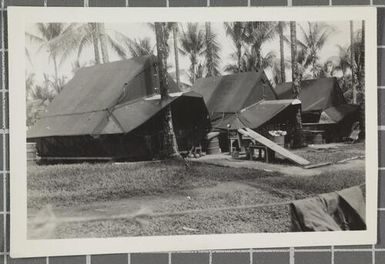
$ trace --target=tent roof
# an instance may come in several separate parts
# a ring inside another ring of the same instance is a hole
[[[201,96],[193,92],[187,93],[182,93],[170,94],[169,98],[161,103],[160,97],[151,97],[143,98],[117,105],[110,110],[104,110],[95,112],[76,115],[64,115],[52,117],[47,117],[40,119],[34,127],[28,131],[28,138],[33,138],[55,136],[97,135],[104,134],[114,134],[127,133],[133,130],[143,124],[169,104],[183,97],[193,100],[200,100],[203,108],[204,102]]]
[[[182,97],[187,97],[191,100],[195,99],[200,100],[202,105],[202,110],[204,107],[203,97],[193,92],[188,92],[186,93],[178,93],[170,94],[170,97],[168,99],[161,102],[160,100],[160,96],[154,96],[146,98],[132,102],[126,103],[119,105],[112,111],[112,116],[115,118],[110,118],[109,121],[103,129],[102,134],[110,134],[125,133],[129,132],[138,127],[163,109],[163,108]]]
[[[302,111],[306,112],[309,111],[322,111],[329,107],[347,103],[346,102],[341,89],[340,88],[336,78],[322,78],[318,79],[306,80],[301,81],[301,89],[299,97],[302,103]],[[289,99],[294,98],[292,91],[292,82],[278,84],[275,88],[275,92],[277,93],[279,99]]]
[[[219,129],[228,129],[227,125],[230,125],[230,129],[237,129],[246,127],[251,129],[255,129],[259,127],[274,117],[288,107],[292,105],[300,104],[299,100],[292,99],[290,100],[263,100],[256,103],[248,107],[243,109],[239,112],[235,113],[222,115],[213,120],[212,126]]]
[[[342,105],[326,108],[321,114],[319,123],[338,123],[351,114],[355,113],[359,109],[359,105],[351,104],[342,104]]]
[[[75,75],[64,87],[58,96],[50,103],[44,116],[48,116],[68,114],[75,114],[101,110],[106,109],[124,101],[128,101],[155,93],[154,88],[158,85],[152,74],[153,58],[150,56],[143,56],[130,59],[107,63],[79,69]],[[177,92],[178,90],[174,82],[169,77],[170,83],[170,92]]]
[[[263,70],[259,72],[245,72],[222,76],[198,79],[194,85],[192,90],[202,95],[204,99],[210,114],[217,113],[233,113],[238,111],[263,99],[271,100],[276,99],[276,95],[267,78]]]
[[[49,105],[46,111],[36,123],[28,132],[28,138],[38,137],[57,136],[80,135],[100,133],[104,124],[112,109],[115,109],[117,105],[137,100],[144,97],[154,94],[155,90],[158,85],[158,81],[153,72],[153,56],[145,56],[126,60],[92,66],[80,69],[70,81],[66,84],[61,92],[54,99]],[[174,81],[169,76],[169,87],[171,93],[179,91]]]

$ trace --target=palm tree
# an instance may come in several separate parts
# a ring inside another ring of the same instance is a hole
[[[210,22],[206,22],[205,25],[205,49],[203,53],[204,53],[206,60],[206,77],[217,76],[220,74],[219,65],[220,61],[220,57],[219,53],[220,51],[220,47],[216,39],[217,39],[217,35],[211,30],[211,26]]]
[[[164,34],[166,41],[166,57],[168,58],[170,50],[169,51],[169,46],[167,43],[167,39],[168,41],[171,32],[172,32],[173,38],[173,42],[175,61],[175,69],[177,86],[180,87],[180,78],[179,59],[178,38],[179,31],[179,27],[177,22],[168,22],[167,21],[166,26],[164,29]],[[154,31],[155,31],[155,27],[154,23],[147,23],[148,26]]]
[[[365,80],[365,22],[366,21],[362,20],[361,30],[360,49],[360,56],[359,65],[358,63],[360,70],[360,84],[362,91],[364,86]]]
[[[290,25],[290,31],[291,53],[292,75],[292,90],[294,97],[298,99],[299,98],[300,88],[300,78],[298,70],[297,53],[297,47],[296,26],[296,22],[291,20]],[[302,126],[301,109],[298,109],[295,120],[294,143],[294,147],[298,147],[302,146],[303,142],[302,141]]]
[[[242,22],[225,22],[224,25],[226,33],[226,35],[230,37],[236,49],[235,55],[237,63],[236,66],[238,70],[233,72],[240,72],[241,70],[241,65],[242,51],[244,32],[244,23]],[[232,69],[235,70],[236,68]]]
[[[99,39],[101,47],[101,51],[103,60],[103,63],[108,63],[109,61],[109,57],[107,47],[107,38],[105,30],[105,24],[103,23],[98,23],[97,25],[98,27]]]
[[[276,24],[272,22],[249,22],[245,24],[244,39],[246,43],[252,47],[252,56],[256,58],[255,70],[258,70],[262,68],[262,59],[261,52],[262,44],[273,39],[276,33]]]
[[[279,80],[283,83],[286,82],[285,70],[285,66],[284,47],[284,36],[283,31],[286,25],[286,23],[282,21],[279,21],[278,24],[279,39],[280,47],[280,75],[281,79]]]
[[[306,29],[300,25],[299,25],[303,35],[304,41],[299,41],[297,38],[297,43],[300,49],[299,54],[298,61],[301,65],[302,69],[302,75],[308,68],[311,74],[310,78],[315,78],[319,77],[322,68],[319,63],[319,53],[322,49],[330,35],[334,31],[333,28],[326,24],[317,22],[308,22],[308,28]]]
[[[167,64],[167,51],[166,45],[167,39],[165,35],[165,29],[166,25],[162,22],[156,22],[155,25],[156,42],[157,50],[157,61],[161,102],[167,100],[169,97],[168,91]],[[177,155],[179,152],[175,134],[173,128],[171,108],[169,104],[164,110],[163,131],[163,144],[162,157],[167,158]]]
[[[58,63],[57,61],[59,54],[65,51],[65,48],[51,45],[51,41],[64,35],[73,30],[72,29],[73,24],[55,23],[36,23],[36,30],[37,30],[36,34],[30,33],[26,33],[26,37],[32,42],[39,44],[39,51],[44,48],[48,52],[49,56],[49,60],[53,59],[52,60],[54,67],[54,72],[55,82],[59,81],[58,72]],[[26,50],[27,58],[30,58],[28,50]]]
[[[171,28],[173,35],[173,43],[174,51],[175,63],[175,67],[176,79],[177,87],[180,88],[180,73],[179,60],[178,41],[178,31],[179,33],[178,23],[176,22],[168,22],[168,28],[172,27]]]
[[[180,40],[180,46],[179,50],[183,56],[189,56],[191,64],[190,67],[190,75],[192,83],[195,83],[196,77],[196,73],[198,62],[199,57],[202,53],[204,49],[205,45],[205,35],[203,31],[199,27],[198,23],[187,23],[187,29],[185,30],[182,29],[182,34]]]
[[[26,94],[27,116],[27,126],[31,127],[45,110],[49,104],[59,92],[60,92],[64,85],[65,79],[64,77],[60,78],[58,81],[49,79],[51,78],[46,74],[42,75],[44,79],[42,85],[36,85],[35,83],[34,74],[28,74],[26,77]]]
[[[123,35],[118,32],[107,32],[104,25],[99,23],[85,23],[83,24],[71,24],[71,28],[64,33],[50,41],[50,45],[55,49],[63,49],[61,63],[65,61],[75,51],[77,51],[77,58],[79,59],[83,51],[86,47],[93,46],[95,63],[98,64],[101,62],[100,58],[101,56],[104,63],[109,62],[108,46],[122,58],[126,58],[126,51],[122,45],[111,36],[115,35],[116,38],[121,38]]]
[[[352,77],[351,82],[352,80],[351,86],[352,84],[353,98],[353,103],[356,103],[356,95],[355,78],[355,74],[354,49],[355,48],[354,43],[354,36],[353,21],[350,21],[350,59],[351,69],[352,73]]]
[[[96,23],[90,23],[88,24],[92,42],[93,47],[95,62],[95,64],[100,64],[99,44],[98,36],[98,28]],[[82,47],[80,46],[79,45],[78,58],[79,59],[81,53]],[[83,41],[90,41],[86,38],[84,38]]]
[[[154,45],[151,44],[151,42],[150,38],[145,37],[147,38],[139,39],[135,39],[133,40],[129,39],[123,44],[128,50],[132,57],[138,57],[142,56],[153,55],[154,53]]]
[[[244,72],[248,72],[258,70],[255,66],[256,64],[256,57],[253,56],[252,49],[251,47],[244,47],[244,50],[239,62],[231,64],[227,64],[224,68],[225,73],[226,72],[233,73]],[[277,68],[275,64],[276,54],[274,51],[269,51],[269,52],[265,54],[261,53],[261,69],[265,69],[269,67],[273,67],[275,72],[280,73],[279,69]],[[232,53],[230,58],[236,58],[237,54],[236,53]]]
[[[331,76],[337,76],[342,74],[342,76],[339,80],[345,96],[347,100],[353,103],[356,99],[356,103],[362,101],[364,96],[364,77],[365,73],[364,56],[365,56],[364,45],[362,42],[362,29],[353,33],[354,36],[350,35],[350,41],[354,44],[343,47],[337,44],[337,48],[339,49],[339,55],[328,59],[327,64],[329,61],[332,65],[333,70]]]
[[[225,71],[239,72],[246,71],[258,71],[263,68],[263,58],[261,49],[263,44],[275,37],[275,23],[269,22],[235,22],[233,23],[225,23],[226,32],[231,38],[236,47],[236,52],[231,56],[237,60],[237,67],[232,64],[225,66]]]
[[[365,79],[365,30],[364,32],[365,25],[363,20],[362,24],[362,28],[354,32],[353,27],[353,20],[350,23],[350,33],[351,41],[349,49],[350,55],[350,61],[352,76],[351,84],[353,88],[353,103],[357,103],[363,100],[364,93]]]

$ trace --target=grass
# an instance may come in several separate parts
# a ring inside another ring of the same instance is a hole
[[[304,148],[295,150],[293,152],[302,157],[308,160],[313,163],[317,163],[330,162],[334,163],[341,160],[352,157],[364,155],[365,148],[365,144],[362,142],[358,143],[352,144],[345,144],[335,149],[332,148],[328,149],[316,149],[309,147]]]
[[[37,209],[49,203],[55,206],[63,206],[80,205],[95,201],[110,201],[138,196],[174,193],[199,187],[212,186],[220,182],[229,181],[244,181],[251,185],[269,190],[273,193],[295,198],[300,198],[310,195],[338,190],[365,182],[365,176],[360,172],[351,170],[347,171],[340,171],[334,174],[330,172],[315,176],[300,177],[283,175],[276,172],[270,172],[248,169],[230,168],[196,163],[192,163],[190,169],[186,170],[184,164],[176,161],[164,161],[160,162],[112,164],[114,163],[94,164],[81,164],[38,166],[28,167],[28,207]]]
[[[365,183],[365,175],[357,171],[349,170],[350,171],[329,172],[325,172],[319,175],[302,177],[290,176],[281,177],[281,176],[263,179],[258,183],[259,187],[266,188],[275,193],[282,196],[289,196],[295,199],[301,199],[318,194],[326,193],[341,190],[353,186]]]
[[[64,165],[34,166],[28,167],[28,206],[36,208],[43,204],[50,203],[59,206],[65,206],[79,204],[87,202],[120,199],[136,196],[151,195],[176,191],[198,187],[214,185],[216,181],[222,181],[234,179],[249,179],[257,177],[268,177],[269,173],[250,170],[245,169],[241,170],[196,164],[192,164],[191,168],[187,171],[183,163],[175,161],[166,161],[162,162],[138,163],[129,163],[115,164],[111,163],[97,164],[74,164]]]
[[[74,211],[83,214],[95,213],[94,209],[106,206],[116,212],[121,213],[121,204],[126,212],[130,206],[147,207],[149,198],[156,212],[169,212],[255,204],[283,202],[315,196],[317,194],[331,192],[364,183],[365,179],[364,170],[351,169],[335,171],[328,170],[316,176],[291,176],[269,171],[241,168],[235,168],[192,162],[188,170],[182,162],[174,161],[160,161],[156,162],[80,164],[33,166],[28,166],[28,210],[37,211],[49,204],[70,216]],[[53,232],[46,232],[41,236],[35,237],[29,233],[30,238],[76,238],[191,234],[183,228],[187,227],[198,230],[194,234],[277,232],[286,232],[290,230],[290,213],[287,205],[254,209],[222,211],[166,217],[153,218],[145,224],[139,224],[129,219],[103,220],[98,221],[62,223],[56,226]],[[363,145],[356,144],[334,150],[319,150],[305,149],[295,150],[312,162],[335,161],[354,156],[363,154]]]

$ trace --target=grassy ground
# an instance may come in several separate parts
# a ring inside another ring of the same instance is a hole
[[[275,172],[251,169],[224,167],[193,162],[187,170],[183,163],[175,161],[158,162],[83,164],[37,166],[28,167],[28,210],[30,218],[45,206],[50,205],[56,213],[71,216],[97,212],[108,215],[148,206],[156,212],[167,212],[280,202],[309,197],[319,193],[331,192],[365,182],[364,170],[349,169],[341,171],[329,171],[313,176],[291,176]],[[290,218],[287,206],[276,206],[264,208],[218,212],[211,212],[180,216],[154,218],[144,225],[127,219],[72,223],[63,223],[55,227],[55,232],[41,236],[47,238],[97,237],[152,235],[225,233],[258,232],[283,232],[289,230]],[[358,149],[339,149],[338,151],[304,152],[309,159],[313,158],[338,160],[358,154],[362,155],[363,147],[356,145]],[[185,227],[191,228],[198,231],[186,231]]]
[[[213,185],[217,182],[231,180],[236,180],[262,178],[271,176],[271,173],[265,172],[258,172],[246,169],[240,170],[200,164],[191,164],[191,168],[187,170],[182,163],[175,161],[165,161],[163,162],[139,163],[129,163],[115,164],[111,163],[97,164],[89,164],[85,163],[81,164],[41,166],[33,166],[28,168],[28,207],[35,208],[48,203],[57,206],[65,206],[76,205],[94,201],[104,201],[127,198],[137,196],[161,194],[170,192],[174,193],[186,189]]]
[[[299,149],[292,151],[298,155],[299,155],[313,163],[317,163],[330,162],[334,163],[341,160],[352,157],[364,155],[365,148],[365,144],[362,142],[359,143],[351,144],[336,145],[339,147],[333,148],[317,149],[309,147]]]
[[[225,168],[218,166],[193,163],[187,171],[183,164],[176,162],[169,161],[167,162],[158,162],[139,166],[134,163],[118,164],[88,164],[66,165],[36,166],[28,167],[28,208],[38,208],[48,203],[56,207],[79,205],[90,202],[99,201],[107,201],[147,195],[151,195],[180,192],[186,189],[215,185],[219,182],[228,181],[240,181],[245,180],[266,188],[281,189],[289,193],[298,190],[306,193],[313,194],[333,191],[364,182],[364,176],[361,172],[351,171],[341,171],[337,173],[324,173],[320,175],[309,177],[299,177],[283,175],[276,172],[257,171],[250,169]]]

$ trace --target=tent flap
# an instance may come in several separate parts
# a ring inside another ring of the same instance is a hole
[[[349,104],[341,104],[343,105],[328,107],[330,108],[325,109],[321,114],[319,122],[322,123],[338,123],[344,119],[352,114],[356,113],[359,109],[359,105]]]

